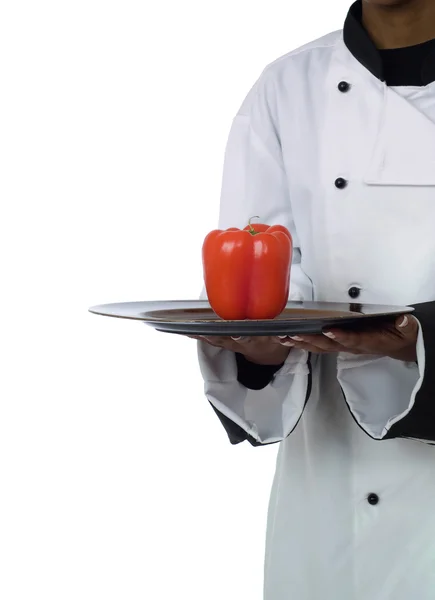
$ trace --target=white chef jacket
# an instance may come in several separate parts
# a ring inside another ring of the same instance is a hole
[[[297,49],[267,66],[235,116],[226,151],[219,228],[244,227],[252,215],[259,215],[264,223],[288,226],[295,243],[290,299],[349,302],[348,289],[358,287],[360,303],[405,305],[435,300],[435,82],[422,88],[390,88],[363,66],[345,46],[342,30]],[[420,326],[417,347],[418,365],[377,356],[313,355],[295,348],[269,385],[261,390],[249,390],[238,382],[235,354],[200,342],[197,350],[207,398],[219,413],[233,422],[259,444],[280,443],[268,515],[264,591],[264,600],[435,600],[435,446],[415,439],[385,439],[392,426],[407,416],[412,409],[425,372],[425,340]],[[337,86],[343,80],[351,85],[345,93]],[[378,504],[367,501],[371,494],[377,494]],[[335,181],[344,178],[346,186]]]

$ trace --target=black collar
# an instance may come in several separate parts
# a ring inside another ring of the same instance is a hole
[[[364,28],[362,24],[362,0],[357,0],[350,8],[344,24],[343,33],[344,42],[348,49],[361,64],[376,77],[380,80],[385,82],[382,54],[377,48]],[[426,57],[421,66],[421,81],[422,85],[427,85],[435,80],[435,50],[432,50]],[[406,81],[403,85],[407,85]]]

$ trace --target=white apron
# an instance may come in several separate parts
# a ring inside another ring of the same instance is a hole
[[[435,300],[435,83],[423,88],[389,88],[365,69],[347,49],[338,31],[281,58],[267,67],[238,112],[230,133],[225,162],[219,228],[244,227],[252,215],[261,215],[261,222],[284,224],[291,230],[296,247],[291,280],[291,299],[349,302],[348,290],[354,286],[362,290],[357,302],[404,305]],[[309,391],[308,353],[294,349],[272,383],[260,391],[248,390],[238,383],[234,354],[200,343],[199,357],[207,398],[221,412],[263,444],[281,440],[269,510],[265,570],[265,600],[435,600],[435,447],[420,441],[404,439],[383,440],[391,426],[410,412],[425,369],[424,339],[420,329],[418,344],[418,366],[386,358],[345,354],[311,357],[312,385]],[[350,90],[343,94],[337,87],[340,81],[350,82]],[[376,494],[380,502],[369,504],[369,494]],[[346,187],[334,185],[338,177],[347,181]]]

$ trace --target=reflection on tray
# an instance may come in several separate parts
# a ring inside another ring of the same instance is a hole
[[[157,310],[143,313],[143,319],[150,319],[160,321],[207,322],[220,322],[225,323],[232,322],[234,323],[238,321],[224,321],[217,316],[212,309],[187,308],[183,309]],[[311,319],[346,318],[353,318],[362,316],[361,311],[349,311],[325,310],[301,308],[287,308],[280,315],[268,321],[285,321]],[[267,322],[266,320],[261,322]]]

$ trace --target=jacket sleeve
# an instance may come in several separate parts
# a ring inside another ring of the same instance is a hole
[[[220,206],[219,228],[245,227],[251,217],[258,215],[263,223],[284,225],[290,230],[294,242],[290,300],[312,300],[312,283],[303,269],[297,233],[292,214],[287,182],[277,130],[277,117],[274,113],[274,82],[265,71],[250,92],[232,123],[225,154]],[[205,394],[226,430],[230,440],[234,444],[247,440],[255,446],[278,442],[289,435],[299,421],[310,393],[311,377],[309,354],[301,350],[292,350],[286,362],[273,368],[258,368],[244,361],[242,356],[198,341],[198,353],[200,369],[204,380]],[[206,298],[204,289],[201,297]]]
[[[350,411],[356,421],[367,434],[374,439],[382,440],[397,438],[407,438],[429,443],[435,443],[435,374],[432,368],[435,358],[435,302],[414,305],[415,310],[414,315],[419,324],[417,347],[417,363],[407,363],[384,357],[364,357],[341,354],[338,360],[338,378]]]
[[[418,388],[415,395],[414,402],[407,414],[393,424],[385,437],[390,438],[411,438],[429,442],[435,442],[435,372],[432,368],[435,364],[435,301],[414,305],[415,310],[414,315],[419,322],[421,333],[421,357],[418,362],[422,361],[420,368],[421,375]]]

